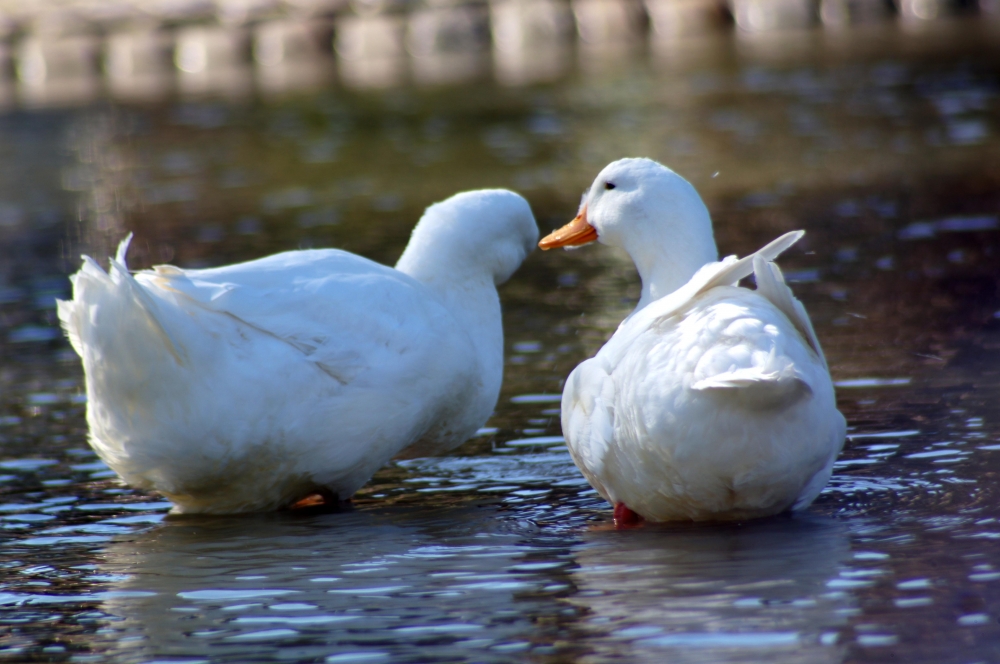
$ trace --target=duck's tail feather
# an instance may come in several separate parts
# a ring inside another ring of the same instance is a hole
[[[827,363],[810,319],[803,305],[794,296],[785,281],[779,267],[773,262],[758,252],[753,259],[753,265],[754,273],[757,284],[757,291],[778,308],[790,321],[815,352],[826,369]]]
[[[757,255],[770,262],[774,260],[782,253],[804,236],[804,231],[798,230],[784,234],[754,253],[739,259],[734,256],[729,256],[720,261],[703,266],[691,279],[688,283],[655,303],[630,315],[622,323],[622,327],[638,315],[640,320],[645,319],[649,325],[655,320],[668,318],[695,300],[701,295],[716,287],[737,285],[740,280],[754,273],[753,262]]]
[[[178,365],[186,364],[184,349],[164,325],[162,313],[157,302],[129,272],[125,258],[132,234],[120,243],[115,259],[110,259],[111,269],[107,273],[90,256],[83,256],[83,264],[80,270],[70,278],[73,285],[73,300],[57,301],[58,315],[62,326],[73,348],[86,362],[88,350],[96,350],[100,356],[128,354],[130,348],[138,353],[152,350],[144,341],[150,338],[157,339]]]
[[[133,234],[130,232],[119,244],[114,261],[115,260],[127,269],[127,264],[126,257],[129,246],[133,238]]]
[[[110,263],[120,278],[119,284],[125,288],[134,300],[135,304],[145,313],[145,319],[151,330],[164,344],[178,365],[185,364],[182,347],[176,341],[161,321],[158,304],[143,286],[139,284],[122,263],[112,258]]]
[[[720,269],[703,285],[699,288],[699,292],[704,292],[712,288],[719,286],[735,285],[742,279],[753,273],[755,261],[759,258],[771,263],[786,250],[795,244],[804,236],[805,232],[801,230],[796,230],[785,234],[772,241],[757,251],[740,259],[733,257],[726,258],[722,263],[730,263]]]
[[[81,294],[113,287],[113,283],[110,278],[93,259],[88,256],[82,256],[83,264],[80,271],[70,277],[70,281],[73,286],[74,298],[70,300],[57,300],[57,312],[61,325],[71,344],[79,356],[84,357],[84,347],[81,333],[86,324],[87,307]]]

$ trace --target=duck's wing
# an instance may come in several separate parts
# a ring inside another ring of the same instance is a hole
[[[674,323],[711,295],[714,288],[735,286],[744,277],[755,274],[758,285],[757,293],[742,289],[730,290],[735,302],[750,309],[761,306],[759,297],[763,297],[783,314],[813,352],[823,374],[827,373],[826,362],[807,314],[785,283],[773,260],[805,234],[801,231],[794,231],[781,236],[753,254],[740,259],[733,256],[701,268],[687,284],[673,293],[649,305],[626,320],[604,350],[614,366],[637,342],[640,335],[656,332]],[[704,330],[719,329],[718,338],[701,338],[688,340],[689,350],[701,357],[699,375],[693,377],[690,389],[730,394],[748,406],[774,408],[792,404],[810,394],[813,370],[792,359],[786,346],[773,346],[774,340],[766,337],[758,325],[730,327],[719,321],[704,320]],[[733,361],[734,352],[754,361]]]
[[[789,320],[806,341],[818,357],[824,368],[829,369],[809,316],[801,302],[793,295],[791,289],[787,286],[780,269],[773,260],[759,254],[753,255],[753,268],[757,286],[757,292],[774,304]]]
[[[209,312],[230,317],[258,332],[281,340],[301,352],[303,357],[341,384],[348,384],[364,373],[368,386],[395,385],[408,381],[421,381],[433,392],[437,377],[443,380],[475,370],[459,368],[460,363],[472,364],[471,343],[466,332],[458,328],[448,310],[419,282],[393,269],[341,250],[310,250],[284,253],[249,262],[214,269],[184,270],[166,265],[135,274],[135,280],[157,299],[168,299],[184,310]]]
[[[728,285],[735,285],[742,279],[753,273],[755,260],[761,259],[771,263],[786,250],[795,244],[805,235],[805,231],[797,230],[784,234],[752,254],[739,259],[734,256],[730,256],[719,262],[702,268],[685,287],[691,286],[696,290],[690,297],[694,297],[714,287]]]
[[[631,345],[637,335],[650,328],[656,328],[688,308],[700,297],[712,289],[721,286],[734,286],[742,279],[754,273],[754,262],[758,257],[770,263],[804,236],[804,231],[799,230],[787,233],[772,241],[756,252],[742,258],[729,256],[717,262],[706,264],[682,287],[627,317],[621,324],[618,330],[602,351],[607,353],[612,364],[616,364]]]

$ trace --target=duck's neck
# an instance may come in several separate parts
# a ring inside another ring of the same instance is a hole
[[[640,232],[628,238],[625,248],[635,264],[642,282],[641,297],[634,311],[638,311],[649,304],[673,292],[687,283],[702,266],[718,260],[718,253],[709,224],[707,232],[692,231],[674,234],[670,238],[656,237],[646,237]]]
[[[437,270],[417,269],[401,260],[396,267],[422,283],[434,292],[454,318],[461,329],[467,330],[481,364],[480,371],[487,392],[499,392],[503,369],[503,329],[499,295],[491,277],[485,274],[468,274],[460,278]]]

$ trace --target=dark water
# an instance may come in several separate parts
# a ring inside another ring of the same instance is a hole
[[[367,94],[334,89],[277,100],[182,99],[156,106],[104,106],[0,116],[0,569],[0,658],[8,661],[225,662],[666,661],[689,662],[1000,662],[1000,325],[1000,70],[995,27],[951,23],[913,33],[884,28],[826,40],[709,43],[692,51],[584,59],[563,81],[535,87],[402,88]],[[544,231],[572,217],[580,193],[608,160],[641,153],[669,163],[701,189],[713,213],[721,252],[743,254],[794,227],[809,233],[782,261],[826,348],[851,436],[829,487],[807,514],[727,526],[654,526],[615,532],[606,506],[580,477],[559,438],[558,395],[564,375],[605,340],[639,295],[628,260],[602,247],[533,256],[503,290],[509,368],[496,414],[478,436],[449,457],[399,462],[378,473],[345,514],[167,518],[168,503],[122,486],[87,447],[79,362],[55,329],[53,298],[65,296],[81,250],[103,257],[128,229],[136,233],[131,263],[220,264],[296,247],[334,245],[392,263],[423,207],[460,189],[511,186],[528,196]]]

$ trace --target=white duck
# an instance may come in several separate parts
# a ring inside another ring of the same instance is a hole
[[[786,234],[743,260],[732,256],[718,262],[710,216],[696,190],[675,172],[649,159],[623,159],[606,166],[585,195],[577,218],[538,243],[543,249],[597,242],[624,249],[635,262],[643,284],[639,304],[595,357],[580,364],[568,377],[562,397],[562,427],[572,457],[594,488],[615,507],[616,522],[627,523],[641,517],[653,521],[690,520],[737,520],[806,508],[826,485],[845,437],[846,421],[838,411],[828,367],[806,311],[791,293],[773,260],[803,235],[801,231]],[[757,291],[739,287],[737,281],[754,272]]]
[[[497,286],[507,280],[534,247],[539,231],[525,199],[505,189],[461,193],[426,209],[395,269],[336,249],[293,251],[226,267],[190,271],[163,265],[131,275],[124,262],[129,239],[124,240],[107,274],[89,256],[73,279],[74,299],[58,303],[61,322],[85,369],[91,443],[102,459],[131,485],[163,493],[182,513],[231,513],[284,508],[311,494],[347,499],[393,456],[431,454],[451,449],[470,437],[489,417],[498,397],[503,371],[503,332]]]

